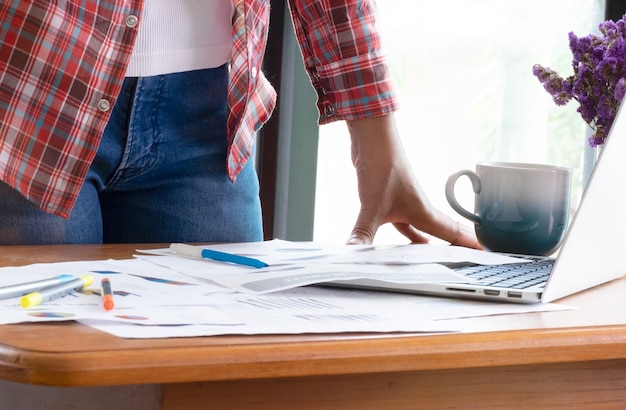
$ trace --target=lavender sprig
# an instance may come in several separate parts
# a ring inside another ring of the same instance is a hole
[[[591,34],[585,37],[577,37],[573,32],[569,32],[569,46],[573,56],[572,65],[574,74],[564,78],[552,69],[536,64],[532,71],[557,105],[564,105],[573,99],[579,103],[578,111],[583,119],[594,131],[589,140],[590,146],[596,146],[604,143],[617,112],[619,106],[626,93],[626,15],[616,22],[609,20],[599,24],[599,34]]]

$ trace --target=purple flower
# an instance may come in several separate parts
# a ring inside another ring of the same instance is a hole
[[[619,101],[622,101],[623,98],[626,93],[626,87],[625,80],[624,78],[620,78],[615,86],[614,93],[614,98]]]
[[[553,70],[539,65],[534,65],[532,71],[557,105],[564,105],[573,99],[577,101],[579,105],[577,110],[583,119],[594,131],[589,140],[591,147],[603,144],[617,112],[618,108],[626,93],[626,15],[616,22],[608,20],[598,25],[600,35],[591,34],[585,37],[579,37],[572,32],[568,34],[569,46],[573,56],[572,67],[574,74],[568,77],[564,78]]]

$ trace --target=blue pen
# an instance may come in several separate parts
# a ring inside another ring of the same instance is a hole
[[[71,275],[60,275],[55,277],[36,281],[0,287],[0,299],[6,299],[14,297],[22,296],[28,293],[43,289],[49,287],[64,284],[76,278]]]
[[[212,250],[190,245],[178,243],[174,243],[170,245],[170,249],[179,254],[187,256],[196,257],[214,260],[222,262],[230,263],[258,268],[268,267],[269,265],[266,263],[257,259],[247,257],[229,253]]]

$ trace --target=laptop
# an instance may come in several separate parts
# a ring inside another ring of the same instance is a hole
[[[473,279],[475,283],[427,283],[411,285],[362,280],[335,282],[331,285],[451,297],[456,297],[520,303],[547,303],[621,277],[626,274],[626,189],[623,185],[626,180],[626,111],[620,108],[582,197],[580,204],[565,235],[557,258],[550,258],[519,255],[527,261],[511,265],[451,266],[454,270]],[[493,282],[495,273],[507,276],[503,283]]]

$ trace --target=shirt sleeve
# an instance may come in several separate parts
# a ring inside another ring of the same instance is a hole
[[[317,94],[317,106],[319,113],[319,123],[324,124],[339,120],[350,120],[385,115],[397,110],[398,106],[397,96],[381,43],[381,34],[376,20],[377,12],[374,0],[289,0],[290,10],[298,42],[301,49],[305,68]]]

